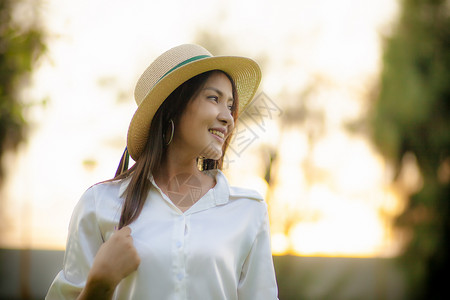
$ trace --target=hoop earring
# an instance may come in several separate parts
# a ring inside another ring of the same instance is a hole
[[[166,144],[167,147],[171,142],[173,140],[174,130],[174,123],[172,119],[170,119],[169,122],[171,125],[171,134],[169,140]]]

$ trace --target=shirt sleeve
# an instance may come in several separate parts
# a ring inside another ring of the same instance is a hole
[[[95,203],[94,188],[89,188],[83,195],[74,209],[70,222],[65,254],[64,258],[63,269],[58,273],[49,289],[48,293],[45,299],[49,300],[58,299],[76,299],[85,285],[88,273],[93,263],[95,255],[103,242],[102,235],[97,221]]]
[[[261,225],[255,240],[248,256],[245,261],[242,269],[238,287],[238,299],[243,300],[259,299],[260,300],[272,300],[277,299],[278,291],[272,256],[271,252],[269,224],[267,210],[267,206],[265,206],[265,214]]]

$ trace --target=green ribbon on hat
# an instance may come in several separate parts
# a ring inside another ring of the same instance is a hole
[[[188,59],[178,64],[165,73],[158,81],[159,82],[161,80],[170,73],[176,69],[184,65],[193,61],[194,61],[205,58],[210,57],[212,56],[206,55],[200,55]]]

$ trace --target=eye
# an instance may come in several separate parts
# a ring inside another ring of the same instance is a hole
[[[234,101],[228,101],[228,108],[230,111],[234,111],[235,107],[234,103],[235,105]]]
[[[218,102],[218,97],[216,96],[208,96],[207,98],[214,101],[214,102]]]

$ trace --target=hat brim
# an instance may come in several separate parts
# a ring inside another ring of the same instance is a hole
[[[137,109],[132,119],[128,130],[127,141],[127,146],[130,156],[136,161],[141,154],[147,141],[152,120],[157,110],[167,97],[179,86],[191,78],[202,73],[213,70],[220,70],[225,72],[234,80],[239,98],[239,111],[243,112],[245,108],[250,102],[255,94],[261,80],[261,72],[257,63],[251,59],[243,57],[231,56],[215,56],[197,60],[182,66],[171,72],[164,77],[151,89]]]

